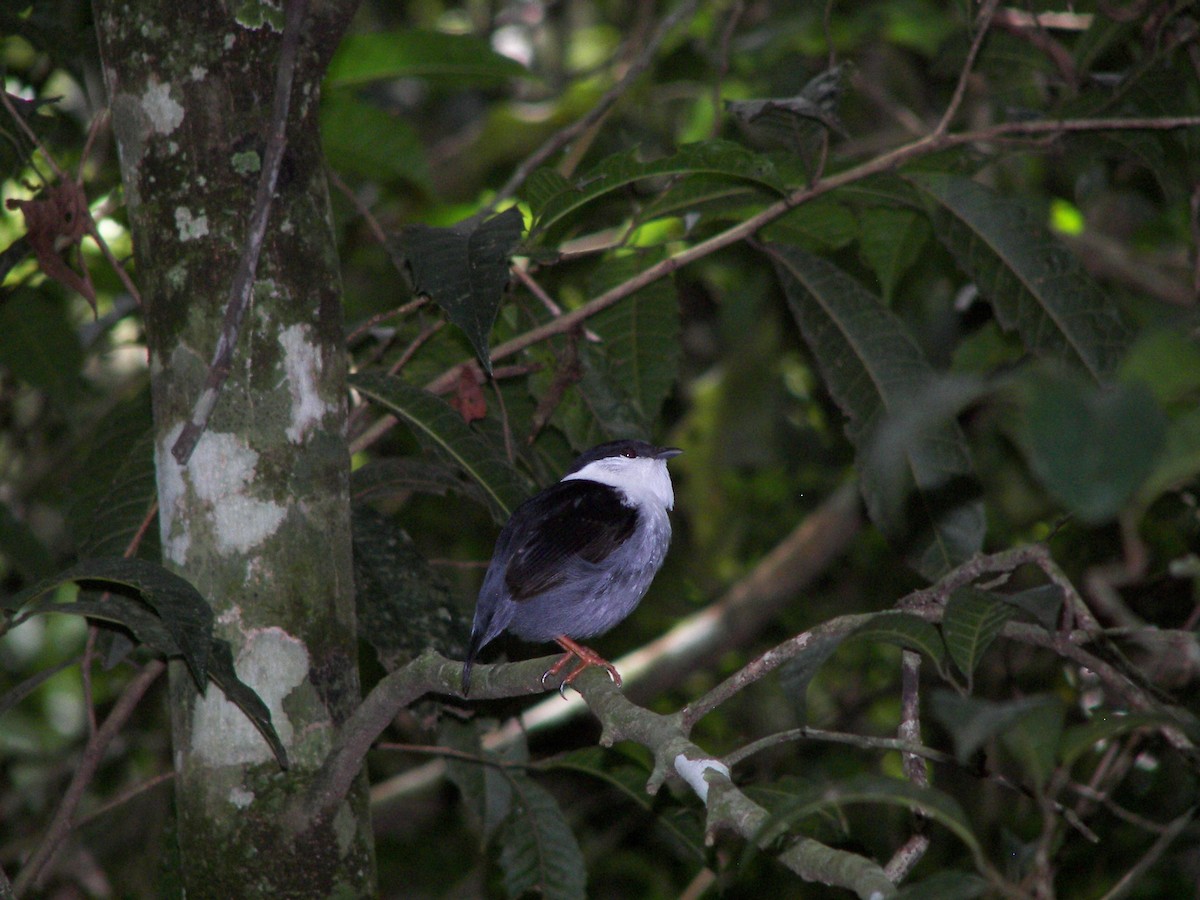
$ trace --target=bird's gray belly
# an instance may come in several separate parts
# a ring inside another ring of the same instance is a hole
[[[632,540],[599,565],[579,561],[563,585],[523,601],[510,602],[514,612],[506,630],[522,639],[533,642],[550,641],[561,635],[579,639],[586,639],[606,632],[628,616],[644,596],[662,563],[670,538],[670,527],[664,511],[661,520],[650,524],[641,540]]]

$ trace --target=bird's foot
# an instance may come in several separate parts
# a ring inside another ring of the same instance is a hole
[[[555,640],[567,651],[554,665],[543,674],[541,680],[543,687],[546,687],[547,680],[559,674],[575,658],[579,664],[566,675],[560,683],[558,689],[561,695],[565,698],[565,690],[585,669],[591,666],[603,667],[615,685],[620,688],[622,681],[621,676],[613,665],[594,651],[565,636],[560,636]]]

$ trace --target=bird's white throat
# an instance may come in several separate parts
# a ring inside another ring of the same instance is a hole
[[[627,496],[632,505],[651,504],[668,510],[673,507],[673,489],[665,460],[647,457],[629,458],[622,456],[612,456],[589,462],[579,470],[564,477],[562,481],[579,479],[597,482],[617,489]]]

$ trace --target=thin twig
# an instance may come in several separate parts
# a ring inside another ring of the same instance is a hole
[[[538,167],[606,115],[611,108],[651,64],[660,46],[678,24],[694,14],[700,0],[683,0],[676,9],[664,18],[657,29],[617,83],[604,94],[583,117],[553,135],[516,167],[510,178],[498,191],[489,208],[493,211],[499,203],[511,197]]]
[[[966,88],[973,70],[975,61],[988,32],[991,21],[1000,0],[986,0],[977,18],[975,36],[970,47],[953,94],[933,134],[939,136],[946,134],[952,120],[957,113],[965,96]]]
[[[161,660],[149,661],[125,688],[102,725],[86,745],[77,767],[42,841],[26,863],[13,883],[15,893],[20,896],[33,887],[72,828],[72,819],[85,790],[89,786],[110,743],[125,724],[148,689],[166,669],[166,663]]]
[[[1171,844],[1187,827],[1196,815],[1197,808],[1193,807],[1174,820],[1164,829],[1162,834],[1132,868],[1127,871],[1112,889],[1102,896],[1099,900],[1117,900],[1126,896],[1145,872],[1158,860]]]
[[[242,322],[249,305],[276,186],[286,144],[286,134],[296,62],[303,24],[308,12],[309,0],[288,0],[275,84],[275,93],[263,165],[250,218],[246,243],[233,278],[222,325],[205,384],[188,420],[172,448],[172,454],[180,465],[186,465],[206,427],[223,386],[229,376]]]

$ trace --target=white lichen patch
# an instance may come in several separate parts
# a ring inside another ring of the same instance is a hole
[[[286,431],[289,440],[296,444],[301,443],[311,429],[318,425],[326,414],[334,411],[323,401],[318,388],[322,365],[320,350],[311,340],[312,330],[308,325],[296,324],[285,329],[277,338],[284,351],[283,359],[288,387],[291,398],[291,422]]]
[[[234,662],[238,678],[258,694],[270,711],[272,723],[284,747],[292,749],[295,730],[282,706],[283,699],[306,680],[309,667],[309,655],[303,643],[276,626],[251,632]],[[265,740],[254,725],[238,707],[229,701],[215,685],[210,684],[204,696],[198,700],[193,712],[192,751],[204,764],[215,766],[255,764],[272,760],[273,755]]]
[[[677,755],[674,761],[675,770],[692,788],[703,803],[707,803],[709,785],[705,776],[706,772],[711,771],[716,772],[728,779],[731,773],[728,767],[723,763],[715,759],[708,759],[690,760],[682,753]]]
[[[171,96],[170,84],[153,82],[147,88],[141,97],[140,104],[154,132],[164,135],[171,134],[184,120],[184,107]]]
[[[340,856],[344,858],[352,849],[357,831],[358,821],[349,803],[343,802],[339,808],[333,823],[333,827],[338,846]]]
[[[195,215],[185,207],[179,206],[173,211],[178,234],[180,241],[184,242],[208,235],[208,223],[206,214],[202,213]]]
[[[198,497],[210,506],[214,537],[218,551],[246,553],[274,534],[286,514],[286,509],[278,503],[249,496],[247,490],[255,476],[258,454],[230,434],[206,431],[198,443],[188,466],[188,481]]]
[[[204,66],[194,65],[190,69],[189,74],[193,81],[200,81],[207,77],[208,71]]]
[[[155,444],[155,457],[159,511],[160,537],[164,558],[181,566],[186,564],[191,538],[182,506],[185,489],[183,470],[170,451],[183,428],[181,423],[171,429]],[[151,362],[152,371],[158,357],[152,357]]]
[[[230,790],[228,798],[230,803],[238,809],[243,809],[251,805],[255,797],[254,793],[241,786],[236,786]]]

